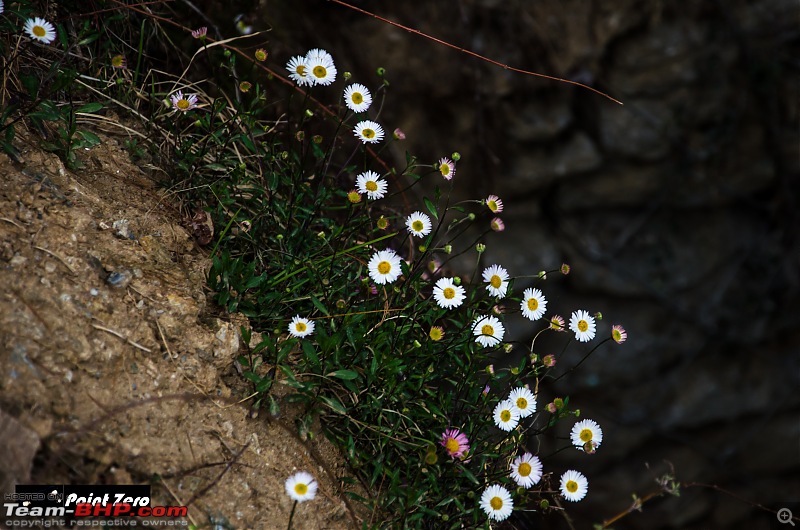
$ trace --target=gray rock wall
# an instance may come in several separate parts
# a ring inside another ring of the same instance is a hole
[[[800,329],[798,325],[798,238],[799,156],[798,4],[795,0],[667,2],[549,0],[519,1],[354,2],[364,8],[508,65],[589,83],[626,103],[622,107],[583,89],[506,71],[326,1],[305,0],[300,15],[295,2],[264,0],[259,14],[274,27],[271,54],[286,57],[320,45],[334,53],[340,71],[352,71],[356,80],[373,86],[375,66],[386,67],[391,84],[380,121],[390,130],[400,126],[409,138],[394,148],[399,161],[404,148],[428,162],[457,150],[463,155],[456,178],[460,199],[496,193],[506,202],[504,234],[489,234],[487,263],[502,263],[514,274],[529,274],[570,262],[572,274],[543,284],[554,310],[566,316],[575,307],[601,311],[611,319],[600,323],[599,333],[608,334],[611,323],[623,323],[631,336],[625,345],[604,345],[575,375],[543,388],[542,403],[564,394],[605,428],[606,439],[596,456],[562,452],[559,465],[576,465],[590,477],[590,496],[574,507],[576,528],[586,528],[629,507],[633,491],[643,495],[657,488],[652,479],[673,465],[679,479],[718,485],[745,499],[771,507],[784,500],[800,500]],[[693,485],[678,498],[653,501],[643,511],[621,520],[614,528],[768,528],[773,516],[710,488]],[[577,361],[582,353],[576,347],[558,362],[561,368]],[[518,516],[517,528],[540,528]],[[557,516],[545,524],[558,529]],[[518,323],[513,334],[526,332]]]

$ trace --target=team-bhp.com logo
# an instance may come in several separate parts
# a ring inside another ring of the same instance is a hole
[[[44,485],[18,485],[14,493],[5,493],[3,511],[6,527],[57,526],[96,526],[98,519],[115,519],[114,526],[137,526],[186,525],[187,506],[150,506],[150,485],[66,485],[62,486]]]

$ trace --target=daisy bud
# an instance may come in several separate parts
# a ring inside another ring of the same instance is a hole
[[[319,231],[317,235],[318,238],[323,239],[325,238],[325,232],[323,231]]]
[[[345,308],[346,306],[346,301],[343,299],[339,299],[338,301],[337,299],[336,305],[337,309],[341,310]]]
[[[310,109],[306,109],[305,111],[305,115],[308,119],[309,118],[313,117],[314,114],[312,110]]]
[[[539,271],[538,276],[541,279],[546,279],[546,271]]]
[[[396,128],[393,132],[393,138],[396,140],[403,140],[407,139],[405,134],[400,128]]]
[[[388,220],[383,216],[381,216],[376,222],[377,229],[384,230],[388,227]]]
[[[276,239],[281,240],[284,238],[283,234],[277,234],[276,237]]]
[[[591,441],[584,443],[583,448],[584,452],[588,454],[595,454],[596,450],[596,442],[592,441]]]
[[[599,321],[602,320],[603,316],[601,312],[600,313],[599,311],[594,314],[595,319]]]
[[[548,368],[552,367],[556,365],[556,360],[554,355],[550,354],[549,355],[545,355],[542,360],[543,365]]]
[[[462,282],[460,277],[457,276],[453,278],[453,282],[456,286],[460,286]]]
[[[486,247],[484,244],[480,243],[476,245],[476,251],[480,254],[484,252],[486,248]]]
[[[492,376],[496,375],[495,374],[495,372],[493,364],[491,364],[486,367],[486,369],[487,373]]]
[[[419,247],[419,251],[423,253],[426,252],[427,248],[425,245],[420,245]]]
[[[570,271],[570,267],[568,264],[564,263],[561,265],[560,272],[564,275],[568,275]]]
[[[443,249],[445,253],[449,254],[452,253],[452,245],[448,244],[446,245],[445,245]]]
[[[511,373],[514,375],[519,375],[520,371],[518,367],[517,368],[516,366],[511,368]]]
[[[359,194],[357,190],[354,189],[349,192],[348,191],[347,197],[350,203],[355,204],[360,203],[362,199],[360,194]]]
[[[537,362],[539,358],[537,354],[533,353],[531,353],[529,357],[530,361],[532,365],[536,363]]]
[[[202,126],[202,124],[201,120],[197,120],[194,122],[194,126],[198,127]]]
[[[421,343],[417,340],[414,340],[413,343],[414,347],[419,348],[421,347]]]
[[[513,349],[513,345],[509,343],[505,344],[504,344],[503,348],[506,353],[511,353],[511,352]]]
[[[449,521],[449,516],[446,514],[442,514],[441,517],[442,521],[445,522]]]
[[[348,80],[352,77],[352,73],[348,71],[345,71],[343,74],[344,80]]]
[[[229,58],[232,54],[230,50],[226,49],[223,54],[225,58]]]
[[[429,449],[425,456],[425,463],[428,465],[435,465],[438,461],[438,456],[437,454],[434,446],[430,446],[434,449],[432,451],[429,447]]]
[[[476,219],[476,215],[473,213],[469,213],[468,216],[468,218],[470,221],[474,221]]]
[[[547,500],[543,499],[542,499],[540,503],[540,508],[543,510],[547,510],[545,509],[549,508],[549,503]]]
[[[490,392],[490,386],[488,385],[486,385],[481,393],[485,396]]]
[[[490,226],[493,231],[498,232],[502,232],[505,228],[505,226],[502,220],[498,217],[496,217],[490,222]]]
[[[471,499],[472,499],[476,496],[475,495],[474,491],[470,490],[469,492],[468,490],[467,497]]]
[[[252,87],[251,83],[247,81],[242,81],[239,85],[239,87],[240,91],[245,93],[249,91]]]
[[[564,402],[562,398],[555,398],[553,402],[558,410],[562,409],[564,405]]]
[[[295,134],[296,140],[301,141],[303,141],[305,137],[305,135],[304,131],[299,131]]]
[[[451,156],[451,157],[453,161],[457,162],[460,160],[461,156],[459,152],[453,152]]]
[[[376,69],[376,73],[379,77],[383,77],[384,76],[386,72],[385,68],[381,67],[379,67]]]
[[[553,404],[552,402],[547,405],[547,409],[551,414],[555,414],[558,410],[554,403]]]
[[[312,137],[312,141],[316,144],[321,144],[323,140],[323,137],[320,135],[315,135]]]
[[[268,55],[268,53],[263,49],[257,49],[254,54],[257,61],[262,62],[266,60]]]

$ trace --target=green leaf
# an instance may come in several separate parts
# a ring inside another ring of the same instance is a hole
[[[82,113],[94,113],[102,109],[105,106],[101,103],[97,102],[91,102],[93,103],[88,103],[78,108],[75,112]]]
[[[423,200],[428,210],[434,218],[438,219],[438,212],[435,205],[431,200],[426,197],[423,197]]]
[[[312,295],[311,300],[314,306],[321,311],[324,315],[329,316],[329,313],[325,307],[316,297]]]
[[[319,398],[320,400],[335,412],[343,415],[347,415],[347,411],[343,404],[335,398],[320,395]]]
[[[88,131],[81,130],[76,132],[84,139],[85,145],[89,147],[98,145],[101,143],[101,139],[97,135],[93,133]]]
[[[327,377],[334,377],[345,380],[353,380],[359,377],[358,373],[351,370],[341,369],[327,374]]]
[[[308,360],[312,366],[319,366],[319,359],[317,353],[313,344],[309,341],[302,341],[302,348]]]

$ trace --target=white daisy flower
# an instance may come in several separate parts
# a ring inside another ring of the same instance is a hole
[[[388,189],[388,183],[384,180],[374,171],[369,170],[358,175],[356,181],[356,185],[359,192],[363,194],[367,194],[368,198],[372,200],[382,199],[385,195]]]
[[[299,86],[310,86],[314,83],[314,79],[310,74],[309,64],[305,57],[299,56],[295,56],[289,60],[289,61],[286,65],[286,69],[290,72],[289,77],[291,79]]]
[[[309,335],[314,332],[315,323],[305,318],[303,318],[298,315],[294,317],[289,325],[289,332],[292,336],[301,338]]]
[[[587,452],[593,452],[601,443],[603,439],[603,435],[602,430],[596,422],[590,419],[585,419],[576,423],[571,430],[571,441],[577,448],[582,449]]]
[[[595,336],[596,330],[596,326],[594,317],[590,316],[588,312],[584,310],[579,310],[572,313],[570,320],[569,327],[575,334],[576,341],[585,342],[592,340]]]
[[[316,48],[308,51],[306,54],[305,58],[309,60],[318,61],[329,62],[333,62],[333,58],[331,54],[325,50],[320,48]]]
[[[486,287],[490,294],[501,298],[505,296],[508,286],[508,282],[509,276],[507,271],[502,267],[495,264],[485,269],[482,275],[484,281],[488,283]]]
[[[433,295],[435,300],[440,307],[447,309],[451,309],[460,306],[465,298],[465,291],[463,287],[455,284],[452,278],[443,277],[438,280],[433,289]]]
[[[421,238],[427,235],[431,232],[432,226],[431,221],[429,216],[421,212],[418,211],[411,214],[406,220],[406,225],[409,232],[413,235]]]
[[[498,484],[494,484],[487,487],[482,494],[480,501],[480,506],[491,520],[502,521],[506,519],[511,515],[513,508],[513,502],[510,492]]]
[[[485,347],[494,347],[502,341],[504,334],[504,326],[495,316],[484,316],[478,317],[473,325],[473,332],[476,337],[476,342]]]
[[[313,49],[308,52],[305,58],[308,64],[308,75],[312,78],[313,84],[322,85],[329,85],[334,82],[337,74],[337,70],[334,64],[332,56],[326,51],[321,49]]]
[[[508,398],[508,399],[513,402],[519,411],[522,418],[527,417],[536,412],[536,396],[526,387],[522,387],[512,390]]]
[[[184,95],[180,90],[170,97],[171,103],[175,111],[187,112],[197,107],[198,98],[196,94],[190,94]]]
[[[394,282],[401,275],[401,260],[393,250],[383,250],[375,253],[370,260],[368,264],[369,277],[377,284],[381,285]]]
[[[372,96],[369,90],[363,85],[355,82],[347,87],[344,92],[344,98],[347,107],[354,112],[358,113],[365,112],[370,106],[372,102]]]
[[[520,486],[527,489],[539,482],[542,477],[543,466],[539,458],[529,453],[526,453],[515,458],[511,465],[510,472],[510,477]]]
[[[536,288],[526,288],[523,293],[523,298],[520,305],[523,316],[533,321],[540,319],[544,314],[546,310],[547,301],[542,292]]]
[[[520,413],[515,404],[510,400],[507,399],[498,403],[493,412],[493,417],[497,427],[507,432],[512,430],[517,427],[520,419]]]
[[[24,30],[32,39],[37,40],[43,43],[48,44],[55,40],[56,34],[54,26],[42,18],[36,17],[26,21],[24,25]]]
[[[309,472],[301,471],[290,476],[285,482],[285,489],[290,498],[298,502],[303,502],[314,499],[318,488],[318,484],[314,478]]]
[[[364,143],[377,143],[383,139],[385,134],[382,126],[375,122],[370,120],[365,120],[356,124],[353,130],[354,135]]]
[[[584,498],[588,490],[588,481],[584,475],[579,472],[572,470],[568,470],[561,476],[560,483],[561,492],[565,499],[573,502],[577,502]]]
[[[1,15],[4,11],[4,4],[2,0],[0,0],[0,13]]]

